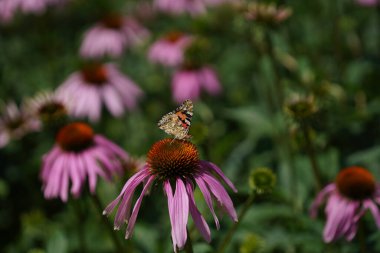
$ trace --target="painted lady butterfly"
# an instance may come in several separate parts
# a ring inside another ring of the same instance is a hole
[[[191,122],[191,119],[193,115],[193,104],[191,100],[185,100],[180,106],[173,111],[166,114],[162,118],[158,123],[158,127],[164,131],[168,134],[174,136],[174,139],[188,139],[192,137],[188,133]]]

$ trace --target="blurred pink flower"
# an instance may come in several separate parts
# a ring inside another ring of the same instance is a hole
[[[183,62],[184,49],[188,46],[191,41],[191,37],[186,35],[179,32],[171,32],[166,35],[152,44],[149,50],[148,55],[149,59],[154,63],[159,63],[166,66],[177,66]]]
[[[18,11],[19,11],[25,14],[31,13],[34,14],[40,14],[44,12],[48,6],[53,5],[61,4],[67,0],[1,0],[0,3],[0,21],[4,22],[5,23],[11,21],[11,20],[16,13]]]
[[[186,12],[191,14],[194,15],[200,14],[205,12],[206,8],[205,4],[203,0],[155,0],[154,4],[158,10],[172,14],[178,15],[179,14],[186,13]]]
[[[380,1],[378,0],[356,0],[356,3],[360,4],[358,5],[366,6],[370,7],[375,6],[380,4]]]
[[[80,49],[80,55],[85,58],[97,58],[107,56],[117,57],[121,56],[125,48],[133,46],[140,43],[149,36],[149,32],[142,26],[134,18],[115,15],[108,16],[85,32],[83,40]]]
[[[19,109],[15,102],[12,101],[5,105],[2,109],[0,116],[0,148],[1,148],[7,145],[11,139],[19,139],[28,133],[38,131],[39,126],[38,121],[31,117],[24,108]]]
[[[43,183],[43,189],[44,195],[47,199],[60,197],[62,201],[66,202],[68,198],[69,185],[71,184],[71,194],[78,198],[87,179],[88,180],[90,192],[95,193],[98,176],[106,180],[110,181],[115,174],[121,176],[123,173],[123,163],[129,159],[128,154],[115,144],[104,137],[100,135],[95,134],[90,126],[84,123],[76,122],[62,127],[59,131],[56,138],[56,143],[52,150],[43,156],[43,162],[40,176]]]
[[[324,242],[330,242],[338,239],[341,237],[345,237],[350,242],[356,235],[359,219],[365,214],[366,210],[370,210],[374,218],[378,228],[380,229],[380,211],[377,204],[380,204],[380,185],[376,184],[375,180],[372,174],[364,168],[353,166],[340,171],[336,179],[336,182],[328,185],[318,194],[311,207],[310,213],[312,217],[317,217],[318,208],[327,197],[327,204],[325,208],[326,219],[327,219],[323,234]]]
[[[133,110],[136,106],[138,101],[143,94],[142,90],[130,79],[121,73],[115,65],[111,64],[91,64],[83,68],[80,72],[76,72],[70,75],[64,83],[57,89],[57,95],[65,101],[70,101],[69,108],[70,114],[71,114],[77,117],[87,117],[92,121],[98,121],[100,117],[102,104],[103,102],[113,116],[119,117],[124,113],[126,109]]]
[[[110,203],[105,209],[103,214],[110,214],[119,203],[119,205],[114,222],[114,228],[118,230],[123,223],[128,223],[125,238],[127,239],[131,237],[143,197],[151,186],[155,186],[154,181],[158,181],[163,183],[163,188],[168,200],[168,207],[170,220],[172,229],[171,233],[174,251],[176,252],[184,247],[187,240],[187,226],[189,212],[192,217],[195,225],[207,242],[211,241],[210,230],[206,222],[196,205],[194,198],[194,191],[197,184],[214,218],[217,227],[219,230],[219,222],[214,210],[213,203],[213,197],[216,199],[222,211],[225,211],[233,221],[237,222],[238,219],[232,201],[224,187],[217,178],[219,178],[227,184],[233,191],[238,192],[233,184],[216,165],[210,162],[199,160],[198,151],[194,144],[183,140],[175,140],[167,138],[157,142],[153,145],[148,154],[145,166],[127,181],[117,198]],[[132,205],[133,196],[136,189],[143,182],[143,189],[133,208]]]
[[[10,22],[16,13],[18,6],[18,0],[1,0],[0,3],[0,22],[5,23]]]
[[[212,95],[218,95],[221,91],[221,86],[216,73],[210,66],[205,66],[200,68],[194,69],[182,69],[177,71],[174,75],[172,79],[172,85],[173,99],[178,103],[180,103],[187,99],[196,100],[200,97],[201,89],[205,89],[208,93]]]

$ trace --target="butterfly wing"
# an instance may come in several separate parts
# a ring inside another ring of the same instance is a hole
[[[188,134],[189,128],[191,123],[191,119],[193,114],[193,105],[191,100],[187,100],[173,111],[163,116],[161,120],[158,123],[158,127],[167,133],[167,134],[172,135],[177,139],[184,139],[189,137]]]

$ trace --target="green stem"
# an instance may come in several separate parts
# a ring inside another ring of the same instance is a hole
[[[85,224],[84,226],[85,217],[84,213],[80,205],[79,201],[73,201],[75,211],[78,221],[79,227],[78,225],[78,230],[79,246],[80,252],[86,253],[87,251],[87,247],[86,249],[84,234],[85,236],[85,230],[84,232]]]
[[[184,251],[187,253],[193,253],[193,249],[191,237],[188,228],[187,230],[187,239],[186,243],[184,247]]]
[[[97,209],[99,214],[100,214],[100,218],[104,224],[112,239],[117,250],[116,252],[123,253],[121,252],[126,252],[123,246],[114,230],[112,225],[109,221],[106,216],[102,215],[103,210],[103,206],[99,198],[96,194],[91,194],[91,198],[93,201]],[[128,252],[132,252],[131,250]]]
[[[360,248],[360,253],[365,253],[367,252],[366,241],[365,231],[364,224],[362,220],[359,221],[359,226],[358,230],[359,236],[358,234],[359,238]]]
[[[242,208],[238,216],[239,220],[235,223],[233,225],[229,230],[225,237],[224,238],[217,251],[219,253],[223,253],[227,247],[232,238],[238,227],[242,221],[245,215],[251,206],[253,202],[255,195],[252,193],[247,199]]]
[[[322,187],[320,170],[317,161],[315,151],[310,135],[310,128],[309,126],[305,124],[301,124],[301,128],[305,139],[306,145],[306,151],[308,155],[311,166],[315,181],[316,189],[317,191],[321,191],[321,185]]]

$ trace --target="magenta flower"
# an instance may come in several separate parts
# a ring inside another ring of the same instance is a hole
[[[172,85],[173,97],[174,101],[180,103],[187,99],[195,100],[199,98],[201,90],[202,89],[206,90],[209,94],[214,95],[218,95],[221,91],[221,86],[216,73],[211,67],[205,66],[204,67],[195,69],[182,69],[177,71],[174,75],[172,79]]]
[[[149,36],[149,32],[133,18],[129,17],[124,17],[116,15],[108,16],[92,27],[84,34],[84,38],[80,50],[80,55],[85,58],[97,58],[107,56],[117,57],[121,56],[125,48],[133,46],[140,43]]]
[[[40,176],[43,183],[43,190],[45,198],[49,199],[60,197],[62,201],[66,202],[68,198],[69,185],[71,185],[70,193],[75,197],[79,196],[87,179],[89,183],[89,188],[91,193],[95,192],[98,177],[111,181],[113,175],[123,175],[123,163],[129,159],[128,154],[115,144],[104,137],[100,135],[95,134],[90,126],[84,123],[75,122],[67,125],[61,128],[58,133],[56,139],[56,143],[52,150],[43,157],[43,163]]]
[[[206,9],[206,7],[203,0],[190,0],[192,1],[186,0],[155,0],[154,3],[157,9],[163,12],[178,15],[178,14],[189,13],[193,15],[204,13]]]
[[[7,145],[11,139],[19,139],[28,133],[33,132],[38,130],[39,125],[37,121],[23,108],[19,109],[17,105],[12,101],[5,105],[1,112],[0,119],[0,148],[1,148]]]
[[[363,6],[371,7],[376,6],[380,4],[380,1],[378,0],[356,0],[356,3]]]
[[[380,212],[377,204],[380,204],[380,186],[376,183],[372,174],[364,168],[353,166],[341,171],[338,175],[335,182],[326,186],[317,196],[312,205],[310,214],[313,218],[317,216],[318,207],[321,205],[325,198],[327,198],[327,204],[325,209],[326,219],[327,219],[323,234],[324,242],[330,242],[336,240],[342,237],[349,241],[355,237],[358,226],[358,221],[365,213],[369,209],[374,217],[378,228],[380,229]]]
[[[70,75],[66,81],[57,90],[58,96],[66,101],[70,101],[69,106],[70,114],[71,114],[77,117],[87,117],[92,121],[98,121],[100,117],[103,102],[113,116],[120,117],[126,109],[131,110],[135,108],[139,99],[143,94],[140,88],[130,79],[121,73],[115,65],[111,64],[107,64],[103,65],[99,64],[92,64],[84,67],[80,72],[76,72]]]
[[[184,50],[191,42],[191,37],[183,34],[179,32],[171,32],[162,38],[158,40],[152,44],[149,50],[148,56],[151,62],[155,63],[159,63],[166,66],[172,67],[177,66],[183,62],[183,58]]]
[[[1,0],[0,3],[0,21],[5,22],[9,22],[13,18],[17,11],[20,11],[25,14],[31,13],[34,14],[40,14],[44,12],[47,8],[49,6],[55,4],[60,4],[66,0]]]
[[[195,204],[194,195],[195,184],[199,187],[214,218],[217,227],[219,230],[219,222],[214,210],[212,196],[217,200],[223,211],[227,213],[233,221],[237,222],[237,216],[232,202],[228,194],[222,185],[213,174],[219,176],[232,190],[237,191],[232,183],[215,164],[207,161],[203,161],[199,160],[198,152],[195,146],[188,141],[168,139],[168,138],[157,142],[153,145],[148,154],[145,167],[138,172],[127,181],[118,197],[107,206],[103,213],[108,215],[119,204],[114,223],[115,229],[119,229],[124,222],[127,222],[126,239],[131,237],[142,200],[148,189],[152,186],[154,181],[162,182],[164,191],[168,199],[168,207],[170,220],[172,229],[171,233],[174,251],[184,248],[187,238],[187,232],[186,228],[188,220],[188,213],[192,216],[194,223],[206,241],[210,243],[210,230],[205,220]],[[132,204],[133,196],[136,189],[142,182],[144,185],[143,189],[132,210]]]

